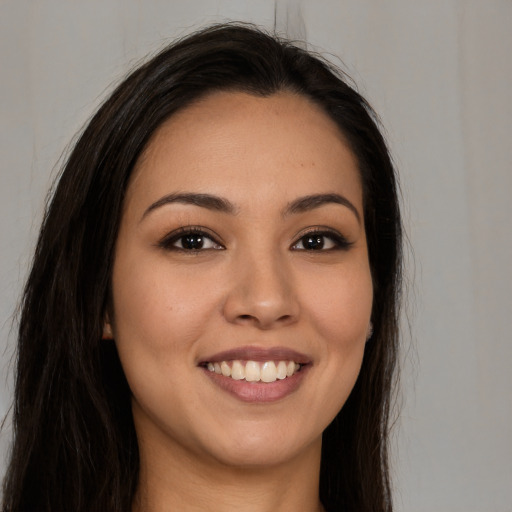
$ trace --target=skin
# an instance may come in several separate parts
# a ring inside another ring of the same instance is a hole
[[[254,511],[321,510],[318,489],[322,432],[342,407],[355,383],[362,361],[372,306],[372,286],[363,220],[362,189],[356,162],[335,123],[318,107],[299,95],[281,93],[263,98],[242,93],[226,92],[213,94],[174,115],[155,134],[136,167],[127,191],[114,262],[112,312],[105,325],[105,335],[114,337],[133,396],[133,414],[140,447],[141,475],[134,510],[164,511],[172,504],[177,510]],[[280,400],[263,403],[245,402],[219,388],[198,363],[210,355],[239,346],[288,347],[307,355],[310,363],[297,389]],[[184,192],[215,195],[230,201],[236,210],[230,213],[178,202],[157,204],[163,196]],[[184,239],[168,235],[188,226],[200,226],[211,238],[200,251],[178,250]],[[339,248],[330,237],[323,237],[324,249],[304,250],[304,232],[320,227],[342,234],[351,245]],[[294,200],[314,194],[340,194],[348,204],[325,202],[303,211],[283,213]]]

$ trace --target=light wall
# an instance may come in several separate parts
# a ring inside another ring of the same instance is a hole
[[[12,375],[8,368],[14,343],[10,320],[28,267],[44,205],[44,198],[63,150],[108,91],[137,61],[174,37],[206,23],[228,19],[244,20],[271,27],[277,11],[277,26],[342,59],[344,65],[382,117],[401,177],[406,225],[414,253],[408,257],[410,289],[408,297],[412,336],[405,337],[402,385],[404,402],[394,458],[397,510],[405,512],[504,512],[512,510],[512,239],[511,235],[512,155],[512,3],[508,0],[334,0],[277,2],[271,1],[199,0],[175,1],[99,0],[79,2],[64,0],[5,0],[0,3],[0,234],[0,345],[0,413],[3,417],[11,401]],[[9,430],[0,439],[5,453]]]

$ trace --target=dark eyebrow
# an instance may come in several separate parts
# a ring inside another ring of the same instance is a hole
[[[336,193],[329,193],[327,194],[319,194],[311,195],[299,198],[289,203],[284,212],[284,216],[291,214],[303,213],[325,205],[331,203],[343,205],[353,212],[360,224],[361,222],[361,217],[357,209],[352,202],[351,202],[345,197]]]
[[[165,205],[174,203],[189,204],[212,210],[230,214],[234,214],[238,211],[233,204],[226,199],[210,194],[186,193],[171,193],[159,199],[148,207],[145,211],[141,219],[144,219],[148,214],[156,209]]]

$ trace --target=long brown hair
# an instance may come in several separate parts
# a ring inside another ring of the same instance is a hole
[[[114,249],[125,191],[132,170],[152,134],[166,119],[207,93],[218,90],[234,90],[264,96],[288,90],[313,100],[336,122],[357,159],[363,185],[365,224],[374,289],[372,319],[375,332],[366,347],[360,375],[349,399],[323,435],[320,498],[328,511],[392,511],[388,458],[389,417],[398,343],[398,316],[401,282],[401,226],[395,172],[373,111],[363,97],[350,86],[346,76],[319,57],[249,25],[231,24],[212,26],[176,42],[130,74],[109,97],[87,125],[71,153],[49,200],[21,305],[15,396],[13,412],[14,439],[10,462],[4,482],[3,511],[129,511],[138,480],[139,463],[137,442],[131,413],[130,392],[113,343],[101,341],[102,324],[109,299]]]

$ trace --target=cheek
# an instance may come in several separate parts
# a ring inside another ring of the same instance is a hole
[[[303,296],[308,298],[306,308],[309,312],[314,334],[319,339],[318,348],[321,355],[319,371],[323,375],[320,407],[328,416],[327,425],[340,410],[348,397],[357,379],[363,358],[372,306],[373,290],[370,272],[366,265],[362,265],[343,270],[330,276],[316,276],[316,287],[307,286],[309,293]]]
[[[197,282],[197,273],[194,277],[188,272],[174,268],[160,258],[145,258],[119,259],[116,263],[113,276],[113,318],[114,336],[120,359],[137,407],[158,424],[173,409],[181,409],[183,398],[193,402],[193,395],[185,395],[176,382],[187,383],[193,362],[194,345],[206,329],[210,319],[215,301],[212,293],[190,284]]]
[[[311,316],[311,320],[317,330],[330,344],[332,349],[342,349],[346,344],[348,349],[353,343],[358,344],[361,340],[365,341],[372,309],[373,293],[373,288],[370,271],[367,265],[363,264],[345,268],[341,268],[336,272],[322,274],[320,273],[303,283],[303,300],[306,304],[305,308]]]
[[[157,357],[167,357],[172,359],[174,353],[192,344],[204,330],[215,306],[214,289],[202,289],[197,283],[197,275],[193,276],[190,272],[173,268],[168,263],[150,259],[145,265],[139,260],[137,264],[120,261],[114,269],[113,283],[114,309],[114,325],[115,335],[118,342],[132,350],[151,352]]]

